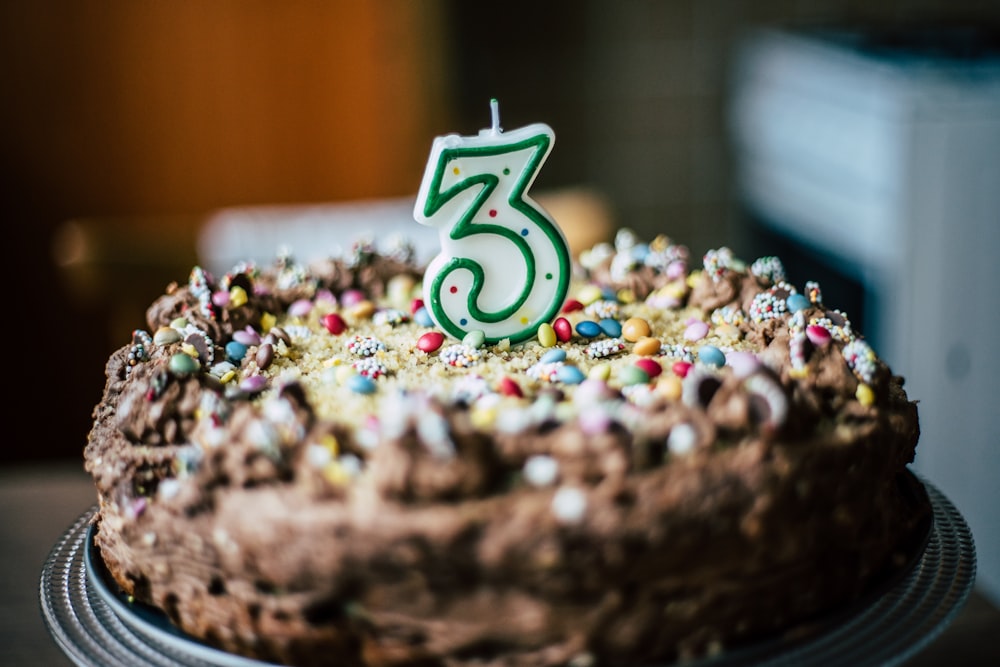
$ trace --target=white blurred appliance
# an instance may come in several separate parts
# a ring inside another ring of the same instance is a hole
[[[906,389],[919,403],[922,433],[914,468],[953,501],[971,526],[978,552],[978,588],[1000,606],[1000,39],[994,30],[953,27],[882,30],[761,31],[747,37],[734,64],[729,112],[742,206],[760,230],[802,250],[802,255],[827,264],[862,289],[864,333],[878,353],[906,378]]]

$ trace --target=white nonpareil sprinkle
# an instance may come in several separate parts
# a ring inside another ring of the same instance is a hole
[[[308,463],[315,468],[322,468],[332,461],[332,453],[330,449],[320,444],[310,443],[306,451],[306,455]]]
[[[157,494],[161,500],[167,500],[176,496],[180,489],[181,484],[180,481],[174,478],[166,478],[160,482],[157,488]]]
[[[455,445],[449,434],[449,424],[443,416],[435,412],[431,411],[422,414],[417,421],[417,431],[421,440],[436,458],[447,459],[454,457],[456,452]]]
[[[535,455],[528,458],[523,468],[524,478],[532,485],[538,487],[548,486],[554,483],[558,475],[559,467],[558,462],[550,456],[546,455]]]
[[[570,524],[580,523],[585,516],[587,507],[587,498],[583,491],[575,487],[563,486],[557,490],[553,497],[551,507],[554,514],[559,522]]]
[[[694,428],[690,424],[682,423],[673,427],[670,432],[667,439],[667,447],[671,454],[678,455],[683,455],[692,451],[696,443],[697,438],[697,434]]]

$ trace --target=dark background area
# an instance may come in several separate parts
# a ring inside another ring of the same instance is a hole
[[[309,203],[413,195],[433,136],[450,132],[471,133],[489,124],[489,97],[500,99],[502,124],[510,128],[541,120],[554,127],[558,140],[535,189],[585,184],[608,195],[618,222],[648,236],[663,231],[698,253],[717,246],[745,247],[745,218],[734,198],[724,109],[733,50],[746,30],[760,25],[905,25],[911,22],[997,22],[998,3],[933,0],[884,3],[696,0],[622,2],[363,2],[62,2],[44,0],[0,5],[0,173],[3,228],[11,234],[3,271],[13,299],[4,328],[11,416],[0,462],[80,458],[102,383],[104,360],[143,323],[143,309],[171,280],[184,280],[196,258],[195,241],[203,216],[219,207],[267,203]]]

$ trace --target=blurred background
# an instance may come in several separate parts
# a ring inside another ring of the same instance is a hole
[[[129,341],[149,302],[206,256],[206,230],[219,218],[279,205],[278,218],[297,207],[381,200],[407,203],[415,195],[434,135],[473,132],[489,124],[489,98],[499,98],[503,127],[546,121],[558,137],[533,193],[586,192],[608,227],[629,226],[648,239],[660,231],[691,248],[693,256],[726,244],[746,258],[779,253],[795,283],[818,279],[828,303],[847,312],[920,402],[924,430],[917,467],[953,499],[972,524],[980,554],[980,579],[1000,602],[1000,422],[996,389],[1000,231],[1000,3],[965,0],[902,0],[880,3],[840,0],[668,0],[480,3],[443,0],[332,1],[37,1],[0,3],[0,214],[10,239],[3,270],[14,301],[4,327],[12,406],[0,466],[80,461],[108,353]]]

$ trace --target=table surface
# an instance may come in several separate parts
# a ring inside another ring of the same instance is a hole
[[[41,616],[38,595],[39,578],[46,558],[60,536],[95,500],[94,488],[81,463],[70,461],[53,463],[12,466],[0,471],[0,592],[0,664],[10,667],[47,665],[56,666],[72,664],[48,634]],[[1000,610],[975,590],[956,620],[931,644],[907,663],[907,667],[927,667],[952,664],[973,667],[1000,665],[1000,643],[995,640],[1000,631]]]

